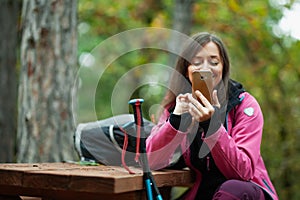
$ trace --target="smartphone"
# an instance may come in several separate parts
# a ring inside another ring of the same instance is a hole
[[[205,70],[196,70],[192,72],[192,93],[195,98],[197,97],[197,99],[200,103],[202,101],[195,95],[195,91],[198,90],[203,94],[210,103],[212,103],[212,95],[213,85],[212,72]]]

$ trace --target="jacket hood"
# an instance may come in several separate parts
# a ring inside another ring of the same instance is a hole
[[[241,103],[242,99],[242,98],[239,97],[241,93],[245,92],[245,90],[242,84],[234,80],[230,79],[228,83],[228,95],[229,93],[227,108],[227,113],[228,113],[237,105]]]

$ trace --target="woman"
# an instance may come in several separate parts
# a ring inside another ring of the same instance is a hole
[[[277,195],[269,177],[260,153],[260,149],[263,127],[263,116],[259,105],[253,96],[244,90],[241,84],[229,79],[230,64],[228,54],[222,41],[214,35],[207,33],[201,33],[193,36],[187,43],[178,59],[175,72],[171,80],[169,89],[162,103],[163,109],[158,123],[152,130],[151,134],[147,139],[147,148],[149,163],[152,169],[160,169],[166,167],[182,168],[188,166],[196,175],[196,181],[192,188],[184,195],[182,199],[251,199],[258,200],[271,199],[278,200]],[[191,75],[194,70],[207,70],[212,73],[213,81],[212,104],[205,98],[199,90],[194,93],[201,101],[196,100],[191,93]],[[177,163],[172,162],[177,152],[182,153]]]

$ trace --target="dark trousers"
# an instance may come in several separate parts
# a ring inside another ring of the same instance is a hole
[[[216,192],[213,197],[213,200],[265,200],[265,198],[263,190],[259,187],[253,183],[244,181],[234,180],[228,180],[222,184]]]

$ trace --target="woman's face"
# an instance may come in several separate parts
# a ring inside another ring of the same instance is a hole
[[[191,64],[188,68],[188,76],[190,81],[192,81],[192,72],[195,70],[208,70],[212,72],[213,76],[213,87],[215,88],[222,79],[223,66],[222,59],[219,52],[218,46],[213,42],[209,42],[198,52],[192,60]]]

